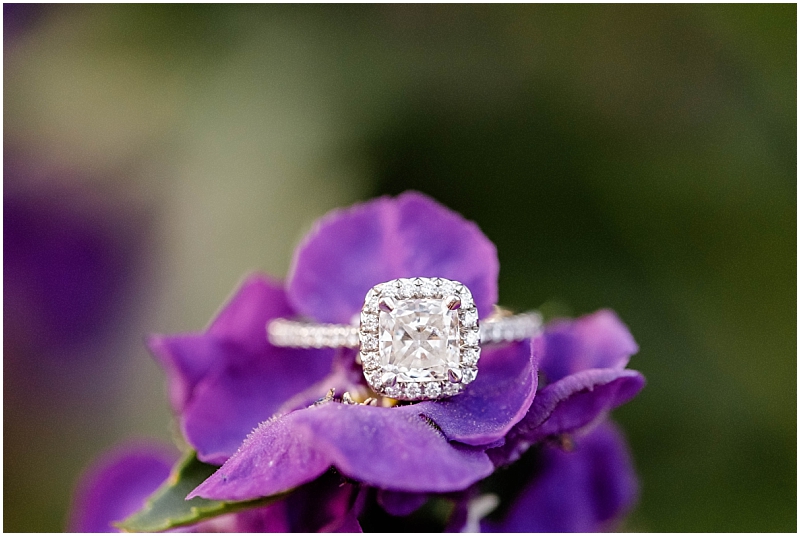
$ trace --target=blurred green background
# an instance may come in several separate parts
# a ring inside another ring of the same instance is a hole
[[[80,343],[36,349],[41,336],[7,299],[18,280],[9,276],[10,253],[4,248],[4,531],[62,531],[72,488],[83,467],[109,447],[129,437],[173,437],[163,376],[142,345],[146,333],[202,329],[242,276],[254,268],[284,277],[294,245],[315,219],[330,209],[378,195],[417,188],[476,221],[499,248],[501,303],[518,309],[540,307],[550,315],[579,315],[609,306],[629,325],[642,350],[631,362],[650,382],[639,398],[614,414],[628,434],[642,482],[640,505],[622,527],[634,531],[796,531],[796,5],[544,6],[10,6],[4,8],[4,241],[9,243],[9,199],[92,200],[94,226],[122,227],[137,236],[135,251],[112,237],[108,242],[128,256],[102,336],[89,329]]]

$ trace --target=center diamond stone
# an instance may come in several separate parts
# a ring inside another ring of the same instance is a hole
[[[395,372],[399,381],[429,381],[447,379],[447,368],[458,367],[460,353],[458,339],[459,328],[457,311],[448,309],[442,299],[406,299],[396,301],[396,307],[389,312],[380,311],[378,332],[380,357],[383,370]]]

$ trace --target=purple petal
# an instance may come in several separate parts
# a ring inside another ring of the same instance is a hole
[[[386,512],[394,516],[405,516],[409,515],[423,506],[430,496],[424,493],[411,493],[386,490],[379,490],[377,494],[377,501]]]
[[[503,520],[497,524],[484,521],[484,530],[503,532],[592,532],[611,529],[613,521],[617,520],[631,508],[637,497],[637,480],[625,440],[615,426],[608,421],[583,437],[577,438],[573,452],[564,452],[558,448],[546,446],[542,448],[541,459],[536,475],[516,500]]]
[[[602,310],[575,320],[563,320],[552,322],[546,327],[545,335],[539,342],[542,346],[542,358],[541,367],[549,382],[555,381],[568,375],[585,369],[608,368],[622,369],[627,365],[630,356],[638,352],[638,346],[626,326],[622,323],[614,312],[609,310]]]
[[[245,510],[219,518],[214,518],[200,524],[196,527],[198,531],[211,532],[263,533],[286,533],[292,531],[287,514],[287,500],[282,500],[264,507]]]
[[[69,528],[69,532],[120,532],[110,523],[122,520],[143,507],[146,499],[153,492],[168,478],[172,466],[179,453],[159,445],[138,443],[118,448],[102,457],[83,475],[77,487]]]
[[[645,379],[639,372],[626,369],[592,369],[573,374],[545,387],[538,392],[527,415],[509,433],[503,446],[488,452],[495,464],[502,465],[513,461],[532,444],[547,437],[573,432],[589,425],[603,417],[611,410],[631,400],[645,386]]]
[[[361,506],[358,500],[359,489],[357,485],[343,482],[341,476],[329,471],[317,479],[301,487],[284,499],[265,507],[238,512],[230,519],[209,527],[210,522],[206,522],[202,528],[212,531],[256,533],[254,532],[362,532],[356,518]]]
[[[235,451],[249,432],[276,412],[278,408],[293,396],[321,380],[330,370],[334,351],[279,348],[271,346],[266,340],[266,324],[270,319],[293,315],[280,285],[255,274],[248,278],[203,335],[155,336],[150,341],[151,348],[164,365],[168,374],[171,399],[175,409],[179,414],[184,435],[204,462],[221,464]]]
[[[529,340],[497,347],[487,347],[482,350],[477,378],[466,388],[465,392],[452,398],[438,401],[430,401],[402,407],[400,411],[425,414],[435,422],[449,439],[471,445],[485,445],[501,439],[526,413],[534,397],[537,385],[537,365]]]
[[[347,323],[361,308],[367,291],[376,284],[400,277],[442,277],[462,282],[471,290],[481,317],[488,315],[497,299],[497,281],[499,266],[495,248],[477,226],[420,193],[409,192],[394,198],[384,197],[346,209],[333,211],[321,219],[303,241],[295,253],[287,287],[290,301],[298,312],[322,322]]]
[[[273,494],[294,488],[317,477],[333,465],[345,476],[379,488],[412,492],[444,492],[462,489],[491,473],[493,466],[484,452],[452,445],[420,416],[407,414],[396,409],[331,403],[296,411],[260,426],[222,467],[189,495],[224,500],[245,500]]]
[[[632,370],[597,369],[576,373],[544,388],[530,412],[531,422],[539,422],[532,437],[534,441],[552,435],[572,432],[594,421],[596,417],[629,401],[639,393],[645,384],[645,379],[639,372]]]

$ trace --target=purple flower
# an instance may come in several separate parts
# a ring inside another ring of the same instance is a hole
[[[331,389],[367,396],[368,391],[352,349],[315,350],[274,347],[266,340],[265,327],[273,318],[305,317],[318,322],[347,323],[359,312],[366,292],[375,284],[401,277],[440,277],[461,281],[470,289],[481,317],[486,318],[496,301],[498,266],[495,248],[476,226],[421,194],[410,192],[395,198],[382,198],[322,217],[296,251],[286,285],[261,275],[248,276],[204,333],[151,337],[150,346],[167,371],[170,397],[184,436],[202,461],[222,466],[188,496],[227,501],[244,501],[297,490],[271,508],[289,508],[304,496],[316,495],[318,504],[336,503],[336,493],[325,487],[332,468],[360,491],[341,500],[347,507],[333,508],[329,521],[313,527],[358,529],[357,517],[365,502],[365,489],[378,488],[377,501],[391,515],[411,514],[431,496],[446,497],[457,503],[449,527],[478,523],[470,506],[483,480],[499,466],[510,464],[536,442],[575,438],[576,450],[568,456],[558,452],[542,455],[546,463],[575,477],[575,482],[596,490],[613,483],[628,467],[617,464],[608,475],[595,467],[605,459],[592,446],[609,411],[633,397],[645,385],[642,375],[625,368],[629,357],[638,350],[626,327],[608,310],[576,320],[555,322],[537,339],[484,347],[478,377],[460,396],[392,407],[339,403],[329,397],[317,402]],[[595,530],[629,506],[635,494],[624,493],[598,507],[596,494],[586,492],[577,500],[597,514],[573,525],[531,524],[535,527],[560,526]],[[520,498],[546,496],[556,502],[573,499],[555,489],[542,471]],[[516,520],[525,515],[513,513],[497,527],[523,527]],[[576,506],[564,503],[563,511],[571,515]]]
[[[494,468],[484,449],[497,443],[526,412],[536,390],[537,369],[528,341],[486,350],[481,359],[481,373],[465,394],[451,399],[393,408],[335,404],[307,407],[333,387],[339,392],[365,390],[362,374],[354,368],[354,351],[280,349],[267,343],[264,326],[273,318],[303,315],[318,321],[347,323],[360,310],[365,294],[373,285],[393,278],[419,276],[462,280],[472,291],[478,310],[486,316],[497,297],[498,263],[494,246],[474,225],[422,195],[410,192],[395,199],[383,198],[328,215],[320,221],[297,250],[285,291],[278,283],[257,275],[249,277],[204,334],[153,338],[150,345],[169,372],[171,398],[186,437],[203,461],[227,465],[193,493],[210,499],[243,500],[273,494],[312,481],[333,465],[345,476],[384,489],[418,492],[445,492],[463,489],[490,474]]]

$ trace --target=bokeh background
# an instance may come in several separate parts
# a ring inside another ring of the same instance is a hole
[[[4,4],[4,435],[3,522],[5,531],[62,531],[74,482],[93,457],[129,437],[173,438],[162,373],[143,347],[146,333],[201,330],[244,274],[256,269],[284,277],[294,246],[313,220],[332,208],[383,194],[419,189],[477,222],[499,248],[501,303],[521,309],[539,307],[549,315],[578,315],[610,306],[627,322],[642,348],[630,365],[644,372],[650,383],[637,400],[616,412],[630,440],[642,482],[641,503],[622,528],[637,531],[796,531],[796,76],[796,5],[545,6],[19,6]]]

